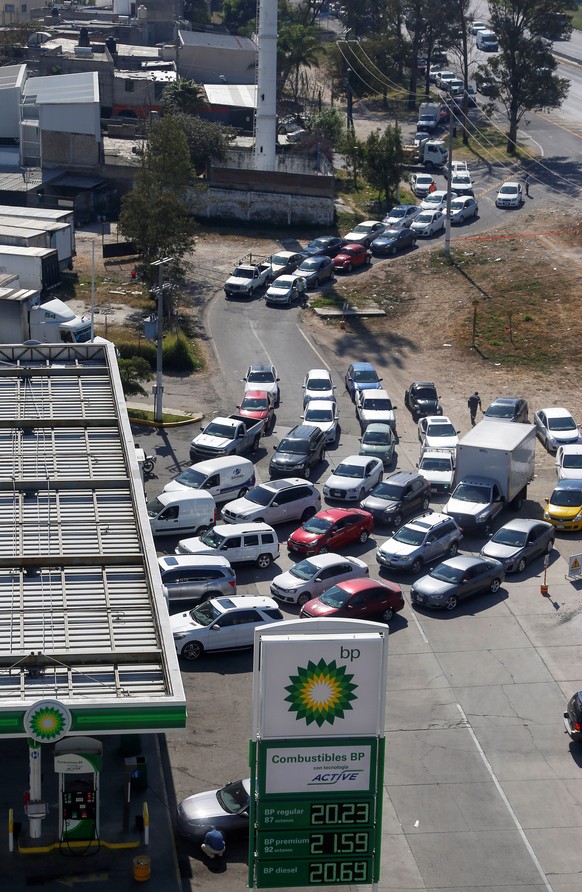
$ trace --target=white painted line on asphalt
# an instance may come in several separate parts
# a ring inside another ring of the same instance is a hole
[[[518,818],[509,801],[498,779],[473,730],[461,705],[457,703],[457,707],[469,732],[481,758],[503,801],[528,852],[539,874],[544,886],[549,892],[553,892],[552,888]]]
[[[297,328],[299,332],[326,369],[331,372],[331,368],[325,360],[318,351],[310,340],[302,330],[298,323]]]
[[[424,632],[419,620],[418,620],[415,610],[411,607],[411,615],[423,640],[425,644],[429,644],[428,639]]]
[[[265,345],[259,336],[256,330],[256,324],[254,321],[250,321],[249,323],[254,335],[258,341],[266,356],[270,365],[275,365]]]

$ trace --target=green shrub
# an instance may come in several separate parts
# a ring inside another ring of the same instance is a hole
[[[177,333],[169,333],[164,336],[163,343],[163,367],[165,371],[177,374],[188,374],[201,368],[202,364],[192,343],[180,329]],[[156,346],[148,341],[118,337],[114,341],[122,359],[142,358],[147,361],[151,370],[156,370]]]

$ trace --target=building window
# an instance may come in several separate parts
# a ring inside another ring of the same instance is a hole
[[[125,91],[128,92],[133,92],[134,90],[134,84],[133,80],[125,80]]]
[[[5,4],[4,9],[5,12],[9,13],[13,13],[16,11],[15,8],[15,4]]]
[[[27,4],[21,4],[21,12],[23,13],[27,12]]]

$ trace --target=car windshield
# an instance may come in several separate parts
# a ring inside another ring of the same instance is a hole
[[[268,407],[268,399],[265,397],[245,397],[241,405],[241,409],[252,410],[266,410]]]
[[[394,535],[393,540],[404,544],[413,545],[420,545],[424,541],[425,533],[419,530],[418,530],[404,526]]]
[[[369,233],[373,227],[373,224],[358,224],[352,231],[359,234],[365,233]]]
[[[319,391],[329,391],[331,388],[330,380],[326,379],[322,379],[310,378],[307,382],[306,386],[308,390]]]
[[[273,498],[273,492],[261,486],[258,486],[251,489],[244,498],[247,500],[262,506],[268,506],[271,502]]]
[[[437,423],[433,424],[428,424],[426,434],[429,437],[453,437],[457,436],[456,431],[452,424],[442,423]]]
[[[423,212],[418,215],[412,223],[413,227],[415,223],[429,223],[433,220],[433,216],[434,216],[432,212]]]
[[[218,534],[215,529],[210,529],[200,537],[200,542],[209,547],[216,549],[220,548],[225,541],[225,537]]]
[[[462,199],[453,199],[451,202],[451,210],[459,210],[463,209],[466,205],[465,204],[465,199],[460,198]]]
[[[157,497],[147,503],[147,512],[149,517],[156,517],[164,508],[165,506]]]
[[[406,216],[406,209],[403,207],[397,207],[389,212],[388,217],[395,218],[401,218]]]
[[[362,443],[370,445],[385,445],[390,443],[390,435],[389,431],[376,431],[367,429],[363,436]]]
[[[365,466],[347,464],[342,462],[338,466],[334,472],[334,475],[352,478],[363,478],[365,475]]]
[[[248,373],[247,380],[250,383],[272,383],[276,380],[272,372],[268,370],[264,371],[252,371]]]
[[[360,250],[359,246],[346,246],[348,247],[342,249],[342,253],[349,256],[354,256],[358,254]]]
[[[433,578],[437,580],[452,583],[457,583],[461,581],[465,574],[465,569],[451,566],[442,563],[432,570],[429,575]]]
[[[280,443],[276,452],[303,455],[308,453],[308,443],[303,440],[284,438]]]
[[[381,398],[371,397],[365,399],[363,409],[366,410],[391,411],[392,407],[391,400],[386,398]]]
[[[210,422],[206,427],[203,432],[206,435],[217,437],[219,438],[232,439],[234,430],[232,426],[224,425],[217,422]]]
[[[425,185],[429,185],[433,182],[433,178],[431,176],[427,175],[418,175],[416,178],[416,183],[419,184]]]
[[[293,284],[293,280],[286,277],[280,277],[271,284],[270,288],[275,289],[288,290]]]
[[[329,422],[333,420],[333,412],[330,408],[320,409],[314,409],[308,408],[305,413],[304,420],[306,421],[325,422]]]
[[[554,417],[548,418],[548,426],[550,430],[559,431],[564,431],[573,430],[576,426],[572,417],[568,416],[560,416],[558,417]]]
[[[553,506],[566,507],[577,507],[582,505],[582,490],[568,489],[555,489],[550,501]]]
[[[399,486],[399,485],[386,482],[382,482],[373,489],[372,495],[385,499],[394,500],[398,500],[402,497],[403,491],[403,487]]]
[[[491,493],[488,487],[476,485],[477,484],[460,483],[455,490],[453,495],[455,499],[462,501],[472,502],[476,503],[489,504]]]
[[[400,237],[400,230],[386,230],[381,237],[382,240],[391,240]],[[380,242],[380,238],[376,241]]]
[[[217,609],[212,603],[211,601],[205,601],[190,611],[190,616],[197,624],[204,626],[208,626],[222,615],[222,612]]]
[[[572,469],[578,469],[582,468],[582,453],[578,453],[574,454],[564,454],[562,460],[562,467]]]
[[[490,417],[505,418],[510,418],[514,417],[514,408],[512,405],[504,404],[492,404],[486,411],[486,415]]]
[[[175,479],[180,484],[194,488],[199,488],[203,486],[208,476],[204,474],[191,467],[190,467],[178,475]]]
[[[314,259],[309,259],[301,263],[299,267],[299,272],[304,271],[311,271],[319,268],[321,261],[315,257]]]
[[[471,184],[472,182],[470,176],[466,175],[458,175],[458,174],[454,176],[454,181],[458,183],[465,184]]]
[[[289,572],[294,576],[302,580],[310,580],[315,576],[318,570],[318,566],[307,560],[303,560],[292,567]]]
[[[514,194],[518,191],[516,186],[510,185],[505,185],[500,188],[500,194]]]
[[[217,798],[220,805],[224,811],[230,814],[234,814],[249,806],[249,797],[241,780],[228,784],[216,793]]]
[[[315,239],[309,243],[308,247],[311,248],[323,249],[327,247],[329,243],[324,239]]]
[[[514,547],[521,547],[526,544],[527,536],[527,532],[509,528],[502,528],[495,533],[491,540],[491,541],[498,544]]]
[[[436,400],[436,393],[434,389],[430,387],[418,387],[413,390],[414,395],[417,399]]]
[[[374,383],[379,381],[378,375],[374,369],[358,369],[353,371],[353,380],[358,383]]]
[[[333,586],[321,595],[319,600],[325,605],[334,608],[340,608],[349,600],[350,594],[338,586]]]
[[[438,192],[433,192],[426,197],[425,200],[426,203],[435,204],[439,204],[442,202],[443,198],[442,194],[436,193]]]
[[[287,265],[291,259],[286,255],[282,254],[280,255],[275,255],[271,257],[271,265],[283,266]]]
[[[420,463],[420,468],[425,471],[444,472],[452,470],[452,462],[451,458],[442,457],[444,458],[423,458]]]
[[[323,534],[332,526],[332,522],[320,517],[315,516],[308,520],[301,528],[306,532],[317,534]]]

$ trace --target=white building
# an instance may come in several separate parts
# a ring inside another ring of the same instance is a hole
[[[20,108],[23,88],[27,77],[27,68],[26,64],[0,67],[0,139],[16,140],[19,138]]]

